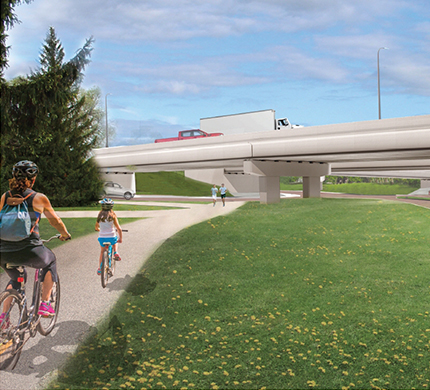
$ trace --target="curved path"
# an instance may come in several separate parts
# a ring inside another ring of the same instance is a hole
[[[100,276],[96,275],[97,264],[100,251],[96,232],[69,242],[54,250],[57,256],[59,274],[61,278],[61,307],[57,325],[51,335],[44,337],[38,335],[27,342],[17,365],[13,371],[1,371],[0,376],[0,390],[26,390],[42,388],[49,380],[50,374],[66,360],[88,333],[115,303],[135,274],[140,270],[147,259],[165,240],[184,228],[220,215],[230,213],[245,202],[226,202],[225,208],[219,201],[215,207],[210,204],[161,203],[145,202],[145,205],[175,206],[181,209],[129,212],[117,212],[118,217],[145,217],[147,218],[125,225],[128,232],[123,235],[124,242],[119,249],[123,260],[117,264],[115,277],[111,279],[105,289],[101,288]],[[60,217],[96,217],[98,212],[59,212]],[[6,274],[0,274],[0,286],[6,285],[8,279]],[[30,270],[28,280],[32,280],[33,274]],[[32,291],[29,283],[27,291]]]

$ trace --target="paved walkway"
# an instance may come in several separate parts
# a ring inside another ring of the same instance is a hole
[[[57,325],[51,335],[44,337],[38,335],[26,344],[16,368],[12,371],[1,371],[0,376],[0,390],[26,390],[42,388],[49,379],[50,373],[55,371],[74,351],[88,333],[115,303],[128,284],[150,256],[165,240],[184,228],[212,218],[232,212],[245,202],[227,202],[224,208],[220,202],[214,207],[210,204],[160,203],[145,203],[145,204],[181,207],[180,209],[135,212],[117,211],[118,216],[148,217],[126,225],[128,232],[123,234],[124,243],[120,245],[120,253],[123,260],[117,264],[115,277],[111,279],[105,289],[101,288],[100,276],[95,275],[100,251],[96,232],[84,237],[73,240],[54,250],[57,256],[59,274],[61,278],[61,308]],[[97,212],[61,212],[60,217],[96,217]],[[0,274],[0,286],[6,285],[8,279],[6,274]],[[26,291],[32,291],[30,282]]]
[[[349,199],[353,198],[381,199],[408,203],[427,208],[430,208],[430,195],[427,200],[413,198],[407,199],[397,198],[397,195],[365,195],[349,194],[329,192],[321,192],[321,197],[326,198],[342,198]],[[167,202],[174,201],[178,202],[185,201],[190,201],[192,198],[192,202],[211,201],[211,197],[193,197],[193,198],[182,196],[165,196],[143,195],[135,197],[141,200],[157,200],[161,202]],[[227,202],[259,201],[259,194],[248,194],[244,196],[233,198],[227,198]],[[281,199],[290,198],[302,198],[303,195],[302,191],[281,191]],[[425,196],[421,197],[425,199]]]

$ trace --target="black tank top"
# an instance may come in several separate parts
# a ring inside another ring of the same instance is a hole
[[[38,193],[31,189],[27,189],[22,193],[12,192],[12,196],[18,194],[24,197],[31,194],[26,200],[28,207],[30,215],[32,227],[34,226],[34,230],[29,237],[23,240],[15,242],[5,241],[0,239],[0,252],[11,252],[18,251],[26,247],[43,245],[43,244],[40,238],[39,229],[39,225],[37,222],[40,217],[40,213],[36,212],[33,208],[33,203],[34,197]],[[5,205],[7,200],[11,196],[9,191],[5,193]]]

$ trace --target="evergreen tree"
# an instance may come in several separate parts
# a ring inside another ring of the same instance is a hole
[[[14,12],[14,7],[24,2],[29,3],[33,0],[1,0],[0,14],[1,18],[0,31],[0,79],[3,84],[4,80],[3,75],[7,65],[7,56],[9,48],[6,44],[7,35],[5,30],[12,28],[15,23],[19,22]]]
[[[5,120],[2,131],[6,129],[7,137],[2,137],[2,191],[6,189],[12,166],[15,162],[24,159],[32,160],[38,164],[40,172],[35,189],[48,195],[54,206],[75,206],[88,204],[97,201],[102,185],[91,151],[96,146],[101,117],[88,108],[85,94],[79,93],[79,85],[84,68],[89,62],[93,41],[91,37],[76,56],[68,62],[64,62],[64,49],[51,26],[40,55],[40,69],[25,78],[20,78],[10,83],[2,83],[2,115]]]
[[[46,40],[46,42],[43,46],[42,51],[40,55],[39,60],[41,67],[41,72],[55,71],[60,69],[63,64],[64,59],[65,55],[64,50],[60,42],[55,33],[55,29],[52,27],[50,27]]]

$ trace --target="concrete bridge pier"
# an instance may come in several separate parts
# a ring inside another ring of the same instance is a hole
[[[321,177],[319,176],[303,176],[303,198],[316,198],[320,197],[321,185]]]
[[[282,176],[303,176],[303,198],[320,197],[321,185],[320,176],[329,175],[331,170],[329,164],[325,163],[314,162],[259,160],[248,160],[243,163],[244,173],[260,176],[259,182],[260,200],[261,203],[275,203],[280,201],[280,189],[279,178]]]
[[[259,185],[260,203],[264,204],[279,203],[280,201],[280,176],[259,176]]]
[[[260,196],[260,202],[266,204],[280,202],[280,176],[303,176],[303,195],[305,198],[320,197],[321,185],[320,177],[331,174],[330,164],[324,163],[288,161],[258,160],[245,160],[242,169],[231,170],[227,172],[223,169],[212,169],[186,170],[186,176],[193,179],[213,184],[225,183],[230,192],[235,193],[252,193],[259,192]]]

